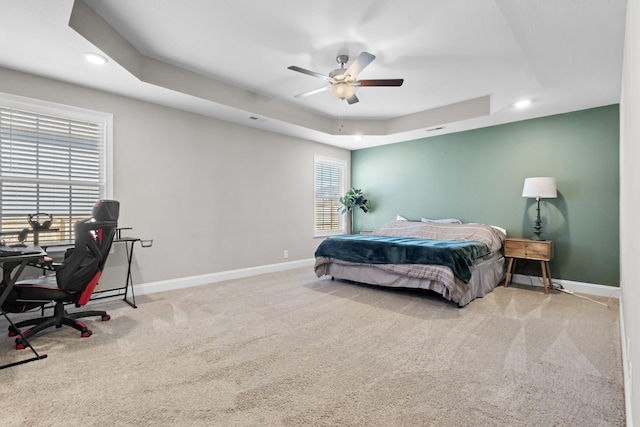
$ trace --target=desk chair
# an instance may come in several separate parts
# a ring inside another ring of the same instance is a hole
[[[81,337],[89,337],[92,333],[85,324],[76,319],[93,316],[100,316],[102,321],[108,321],[111,317],[104,311],[84,311],[69,313],[65,310],[65,304],[75,304],[76,308],[87,304],[99,280],[109,253],[116,229],[119,212],[119,202],[112,200],[99,200],[94,207],[91,218],[76,222],[75,227],[75,247],[68,251],[62,263],[49,263],[39,266],[54,271],[56,275],[51,275],[38,279],[18,282],[2,308],[8,312],[23,312],[54,302],[54,312],[52,316],[29,319],[15,323],[15,328],[9,327],[9,336],[17,336],[23,326],[35,325],[16,339],[16,349],[24,349],[24,341],[22,337],[29,338],[43,330],[53,326],[59,328],[63,325],[71,326],[81,332]]]

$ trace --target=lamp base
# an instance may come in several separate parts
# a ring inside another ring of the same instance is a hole
[[[540,216],[540,199],[538,196],[536,199],[537,204],[536,211],[536,219],[534,225],[534,234],[530,239],[530,240],[539,241],[543,241],[545,240],[541,237],[542,227]]]

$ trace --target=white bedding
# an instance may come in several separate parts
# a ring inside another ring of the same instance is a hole
[[[440,294],[446,299],[454,302],[462,307],[474,299],[485,295],[490,292],[504,279],[505,263],[500,249],[506,235],[490,226],[479,224],[445,224],[419,223],[407,221],[391,221],[373,234],[424,238],[442,240],[471,240],[484,242],[490,248],[491,254],[475,263],[471,268],[471,278],[467,284],[455,276],[449,267],[438,265],[408,264],[377,264],[355,263],[328,257],[316,257],[315,272],[318,277],[325,275],[366,284],[395,287],[429,289]]]

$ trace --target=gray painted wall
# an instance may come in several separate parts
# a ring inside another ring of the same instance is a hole
[[[114,198],[121,202],[120,225],[134,228],[131,235],[154,239],[152,248],[135,250],[133,277],[136,284],[153,282],[312,258],[319,240],[313,237],[313,171],[314,153],[350,161],[350,151],[267,132],[148,103],[0,68],[0,91],[8,93],[112,113],[114,117]],[[125,273],[115,268],[106,268],[102,289],[124,282]],[[110,266],[124,268],[123,245],[114,245],[116,252],[107,260]],[[289,258],[284,260],[284,250],[288,250]]]
[[[313,154],[319,154],[350,160],[348,151],[250,128],[127,98],[0,68],[0,91],[112,113],[114,117],[114,197],[122,202],[120,225],[134,227],[134,235],[155,240],[152,248],[136,251],[134,274],[136,283],[145,283],[310,258],[320,240],[312,237]],[[356,229],[372,229],[401,214],[409,218],[454,216],[469,222],[483,222],[504,226],[513,237],[529,236],[535,212],[533,201],[520,198],[524,177],[551,175],[558,179],[559,199],[542,201],[543,235],[555,241],[556,257],[552,263],[552,274],[558,278],[618,286],[618,106],[607,107],[352,152],[352,184],[363,189],[375,203],[373,212],[356,215]],[[123,274],[108,269],[105,281],[118,281]],[[110,257],[110,264],[122,264],[123,253]],[[290,252],[285,261],[283,251]]]
[[[536,176],[553,176],[557,178],[558,198],[541,200],[543,237],[554,241],[555,257],[551,264],[553,278],[619,286],[619,110],[617,105],[599,108],[367,149],[352,151],[352,185],[363,190],[372,201],[374,210],[366,214],[358,212],[354,220],[356,230],[372,230],[400,214],[410,219],[455,217],[467,222],[481,222],[506,228],[510,237],[530,237],[535,217],[535,200],[521,198],[524,178]],[[524,266],[521,272],[540,276],[539,265]]]

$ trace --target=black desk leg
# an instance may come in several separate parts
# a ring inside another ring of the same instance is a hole
[[[19,331],[19,337],[22,338],[22,342],[31,349],[35,356],[30,358],[11,363],[0,366],[0,370],[11,367],[42,359],[47,358],[47,354],[39,355],[34,348],[29,342],[22,334],[22,333],[14,324],[4,311],[2,311],[3,316],[7,319],[13,329]]]
[[[135,302],[135,297],[132,278],[131,275],[131,266],[135,241],[131,241],[131,247],[129,247],[129,241],[125,241],[125,246],[127,258],[128,266],[127,276],[125,286],[124,301],[128,304],[134,308],[138,308]],[[127,297],[129,285],[131,288],[132,301],[128,301]]]
[[[0,370],[11,367],[42,359],[47,358],[47,354],[39,355],[32,345],[29,342],[22,334],[22,333],[15,325],[7,315],[4,310],[0,309],[1,313],[9,323],[12,329],[19,332],[19,336],[23,341],[31,350],[35,356],[30,358],[0,366]],[[2,300],[6,299],[6,295],[13,286],[15,282],[22,272],[27,264],[24,260],[19,266],[17,271],[10,280],[11,280],[11,283],[6,285],[5,291],[2,296]]]

